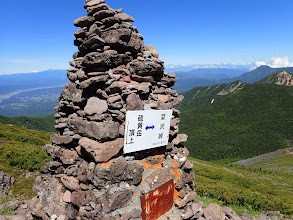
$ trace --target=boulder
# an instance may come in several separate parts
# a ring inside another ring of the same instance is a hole
[[[61,177],[61,180],[64,186],[68,189],[72,191],[76,191],[80,189],[79,180],[76,178],[72,176],[63,175],[65,176]]]
[[[55,134],[50,137],[52,143],[58,145],[67,145],[71,143],[72,143],[73,139],[72,136],[66,135]],[[65,123],[66,125],[67,127],[67,123]]]
[[[57,160],[61,162],[66,165],[70,165],[74,164],[78,161],[81,160],[76,152],[76,151],[69,150],[58,146],[48,144],[43,147],[43,150],[52,157],[52,159]]]

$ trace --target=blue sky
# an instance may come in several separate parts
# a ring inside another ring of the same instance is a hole
[[[205,64],[228,63],[243,63],[259,61],[269,63],[271,56],[277,55],[281,57],[288,56],[291,62],[293,58],[293,19],[292,12],[293,0],[184,0],[180,1],[158,0],[139,1],[135,0],[105,0],[113,8],[124,8],[124,12],[133,16],[137,20],[134,24],[144,37],[145,45],[152,44],[160,54],[160,58],[167,64]],[[54,0],[44,1],[30,0],[26,1],[20,0],[8,1],[0,0],[0,24],[1,28],[0,41],[0,73],[28,72],[49,69],[55,69],[68,68],[68,62],[77,49],[73,44],[74,37],[72,33],[78,29],[73,26],[73,21],[77,18],[87,14],[83,6],[85,0]]]

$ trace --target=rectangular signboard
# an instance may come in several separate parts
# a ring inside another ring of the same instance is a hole
[[[171,118],[172,118],[172,110],[145,110],[141,111],[127,111],[126,116],[125,132],[124,143],[124,153],[129,153],[148,149],[163,146],[168,144],[169,135]]]
[[[143,220],[153,220],[157,219],[161,216],[163,215],[171,209],[173,205],[174,191],[174,180],[169,181],[158,188],[145,195],[141,198],[141,204],[142,212],[141,216]]]

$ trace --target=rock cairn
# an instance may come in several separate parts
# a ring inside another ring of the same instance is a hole
[[[124,13],[122,9],[114,10],[107,5],[104,0],[86,0],[84,7],[87,11],[87,16],[76,19],[73,24],[81,29],[74,32],[75,38],[74,43],[78,48],[78,52],[74,53],[67,75],[71,83],[65,85],[59,99],[61,103],[55,108],[56,128],[59,133],[51,136],[51,144],[44,145],[44,149],[54,160],[44,165],[41,170],[42,175],[37,178],[35,182],[34,191],[39,195],[30,202],[31,215],[36,218],[47,219],[141,219],[142,208],[140,198],[170,180],[174,179],[175,188],[173,209],[160,218],[188,219],[195,213],[184,215],[185,210],[191,209],[195,198],[193,165],[187,158],[189,151],[181,144],[187,140],[187,136],[183,134],[178,134],[179,111],[172,107],[179,103],[182,99],[172,87],[176,81],[174,72],[169,74],[164,72],[164,62],[160,60],[158,52],[151,46],[144,47],[143,37],[130,22],[135,22],[134,18]],[[143,110],[145,109],[163,110],[172,109],[173,113],[168,146],[123,155],[125,116],[127,110]]]

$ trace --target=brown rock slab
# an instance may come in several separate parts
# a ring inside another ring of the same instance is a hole
[[[102,114],[108,110],[108,106],[107,101],[99,99],[100,98],[94,97],[90,97],[92,98],[89,98],[86,105],[84,109],[87,114],[89,115],[98,114]]]
[[[56,144],[57,145],[65,145],[70,144],[73,140],[73,138],[72,137],[68,135],[63,135],[55,134],[50,137],[52,143]],[[66,124],[67,126],[67,123]]]
[[[135,22],[135,20],[132,16],[128,15],[125,13],[118,13],[120,14],[116,14],[114,17],[118,18],[123,21],[126,22]]]
[[[137,94],[133,93],[129,95],[128,96],[126,100],[126,109],[129,110],[142,110],[144,109],[143,105],[144,106],[142,101]]]
[[[113,157],[118,154],[121,149],[122,148],[124,143],[124,139],[123,138],[119,138],[113,141],[109,141],[104,143],[100,143],[91,139],[83,137],[79,141],[80,146],[94,159],[97,163],[106,162]]]
[[[80,160],[80,159],[76,151],[74,151],[62,148],[58,146],[48,144],[43,147],[43,150],[48,154],[55,160],[61,161],[62,163],[66,165],[70,165],[74,164],[78,161]]]
[[[88,16],[83,16],[85,17],[81,17],[75,20],[74,22],[74,26],[83,28],[84,27],[88,27],[92,25],[95,21],[94,17]]]
[[[105,3],[105,0],[89,0],[91,1],[87,1],[84,5],[85,10],[88,6],[89,7],[97,5],[104,3]]]
[[[112,10],[103,10],[96,12],[93,16],[95,17],[96,21],[99,21],[105,18],[110,17],[115,15],[115,12]]]
[[[127,50],[138,53],[142,51],[144,47],[142,39],[140,38],[138,34],[134,32],[130,29],[117,29],[115,30],[111,30],[103,32],[101,36],[104,40],[106,44],[111,46],[111,48],[115,48],[120,49]]]

